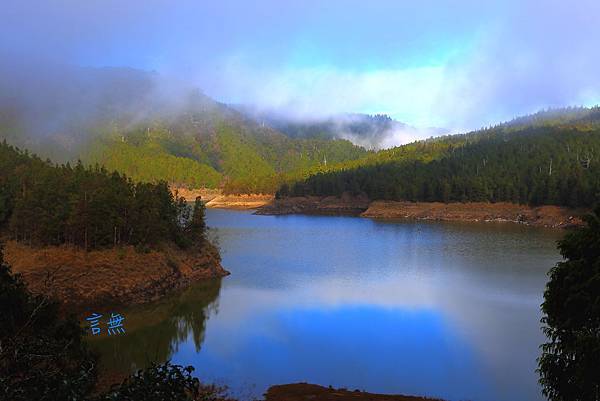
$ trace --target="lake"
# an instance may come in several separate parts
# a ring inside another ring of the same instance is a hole
[[[373,220],[355,217],[304,216],[254,216],[251,212],[209,209],[206,218],[218,237],[225,267],[233,274],[223,279],[199,283],[191,288],[153,304],[120,311],[125,317],[126,335],[94,339],[92,343],[101,351],[107,368],[129,371],[146,366],[150,361],[171,359],[176,364],[193,365],[200,380],[228,385],[234,394],[246,398],[261,395],[270,385],[302,381],[381,393],[399,393],[438,397],[450,400],[542,400],[535,370],[540,344],[545,340],[538,321],[547,272],[560,258],[555,245],[564,232],[502,223],[451,223]]]

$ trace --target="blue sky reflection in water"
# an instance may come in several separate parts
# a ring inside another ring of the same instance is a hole
[[[247,212],[208,210],[208,224],[217,228],[223,255],[223,265],[233,273],[203,302],[197,297],[182,297],[169,313],[171,323],[160,322],[153,330],[136,325],[136,311],[126,311],[131,322],[119,356],[126,359],[124,347],[167,347],[175,363],[194,365],[203,380],[225,383],[238,393],[260,395],[271,384],[303,381],[380,392],[436,396],[451,400],[541,400],[535,371],[538,347],[542,340],[539,309],[548,269],[560,259],[554,245],[562,232],[505,224],[388,222],[346,217],[288,216],[254,216]],[[203,310],[201,316],[191,319],[185,310]],[[156,308],[155,316],[164,316],[166,302]],[[149,320],[148,306],[137,320]],[[170,324],[177,329],[164,329]]]

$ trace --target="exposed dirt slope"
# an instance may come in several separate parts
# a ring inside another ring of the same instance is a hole
[[[262,194],[243,194],[239,195],[225,194],[219,189],[197,189],[177,188],[173,187],[172,191],[189,202],[193,202],[198,196],[203,200],[208,208],[241,209],[257,209],[270,203],[274,200],[274,195]]]
[[[400,218],[447,221],[473,221],[477,222],[504,221],[536,226],[563,228],[584,224],[580,218],[584,211],[552,206],[528,207],[530,206],[507,203],[451,203],[447,204],[441,203],[423,203],[384,201],[374,201],[361,216],[375,218]]]
[[[358,215],[365,211],[369,206],[370,202],[366,197],[355,197],[348,195],[344,195],[341,197],[291,197],[275,200],[257,210],[256,214],[269,215],[300,214],[340,215]]]
[[[582,225],[581,216],[585,214],[587,210],[577,210],[555,206],[541,206],[537,207],[508,203],[494,203],[476,202],[466,203],[410,202],[384,201],[371,201],[364,197],[354,197],[346,194],[341,197],[291,197],[275,200],[257,210],[256,214],[267,215],[306,214],[351,215],[373,218],[392,219],[413,219],[446,221],[501,222],[511,222],[534,226],[539,226],[557,228],[565,228]]]
[[[225,276],[229,273],[221,267],[218,251],[211,245],[207,245],[202,252],[189,253],[167,246],[161,251],[152,251],[148,253],[137,253],[133,247],[85,252],[80,249],[66,246],[56,247],[34,248],[12,241],[5,243],[5,258],[12,266],[14,271],[22,274],[25,281],[32,292],[57,296],[70,311],[77,311],[84,307],[107,305],[128,305],[147,302],[157,299],[169,291],[184,287],[195,281],[208,278]]]
[[[388,395],[363,392],[357,390],[353,391],[342,389],[336,389],[305,383],[298,383],[294,384],[278,385],[270,387],[265,395],[265,401],[361,401],[442,401],[428,398],[399,395]]]
[[[272,195],[254,194],[248,194],[246,195],[224,195],[218,196],[207,202],[206,206],[210,208],[242,209],[256,209],[266,205],[273,201],[274,197]]]

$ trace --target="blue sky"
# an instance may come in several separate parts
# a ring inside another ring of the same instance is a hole
[[[600,97],[600,74],[596,73],[600,58],[600,5],[594,0],[561,1],[478,1],[304,0],[211,1],[185,0],[51,0],[41,1],[21,0],[2,5],[3,23],[0,27],[0,56],[91,66],[125,66],[155,71],[193,83],[215,98],[225,102],[253,104],[260,108],[284,111],[298,117],[319,116],[341,112],[385,112],[407,123],[422,126],[441,126],[459,130],[475,128],[548,107],[595,104]]]

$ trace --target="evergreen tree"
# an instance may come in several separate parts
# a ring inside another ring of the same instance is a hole
[[[206,239],[206,232],[205,213],[206,207],[201,197],[197,197],[194,203],[192,215],[187,224],[186,225],[186,235],[189,240],[194,244],[198,244],[202,245]]]
[[[183,199],[173,196],[166,182],[148,183],[135,183],[130,179],[115,172],[111,173],[99,166],[86,167],[80,162],[74,167],[67,165],[56,166],[3,143],[0,147],[0,189],[0,229],[8,229],[14,239],[32,245],[54,245],[69,244],[88,250],[125,245],[133,245],[145,250],[162,242],[171,242],[184,247],[195,241],[197,234],[184,226],[191,209]],[[204,212],[200,209],[193,220],[195,227],[199,227],[203,224]],[[205,228],[202,228],[199,239],[203,239]],[[195,238],[186,239],[188,232]]]
[[[544,296],[545,300],[542,306],[544,314],[542,321],[545,325],[544,329],[549,341],[542,346],[543,353],[539,360],[540,381],[545,395],[552,401],[597,401],[600,396],[600,219],[600,206],[593,215],[587,217],[587,227],[579,229],[569,234],[558,244],[565,261],[557,264],[550,272],[550,277]]]

